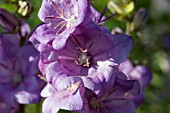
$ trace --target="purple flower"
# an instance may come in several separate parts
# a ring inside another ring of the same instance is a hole
[[[83,107],[83,101],[82,97],[84,93],[84,89],[82,82],[80,78],[72,77],[62,77],[67,75],[64,75],[57,80],[59,80],[58,85],[60,85],[61,86],[59,90],[55,90],[57,89],[49,84],[42,90],[41,94],[43,97],[47,97],[44,102],[42,108],[43,109],[42,112],[45,113],[55,113],[59,111],[61,109],[69,110],[72,111],[76,110],[81,110]]]
[[[64,48],[57,51],[57,50],[53,49],[51,45],[50,44],[46,45],[41,44],[37,47],[40,52],[41,50],[41,60],[43,63],[47,63],[48,65],[45,70],[46,72],[43,71],[46,75],[47,80],[51,83],[55,83],[53,78],[55,75],[55,77],[59,77],[63,74],[68,74],[71,76],[83,76],[87,78],[87,79],[91,79],[102,82],[105,81],[106,83],[109,82],[109,78],[113,75],[114,71],[112,67],[113,66],[122,62],[126,59],[129,52],[131,48],[132,40],[131,42],[131,37],[122,34],[116,35],[112,35],[108,33],[104,33],[103,31],[89,28],[81,28],[81,27],[76,29],[74,33],[69,37]],[[44,64],[43,66],[41,62],[42,68],[41,67],[39,68],[44,70]]]
[[[114,84],[110,84],[109,85],[111,85],[111,88],[107,90],[103,90],[103,95],[97,96],[95,93],[88,89],[86,89],[83,98],[84,96],[84,105],[82,110],[81,110],[77,112],[84,113],[135,113],[135,106],[133,102],[130,98],[134,97],[138,95],[139,95],[140,91],[139,83],[137,81],[133,80],[127,80],[126,76],[122,73],[121,72],[117,72]],[[108,84],[101,83],[97,85],[99,85],[103,87],[103,89],[107,86]],[[113,80],[114,81],[112,78],[111,81]]]
[[[6,101],[14,101],[10,103],[16,102],[22,104],[26,104],[38,102],[40,99],[40,89],[39,82],[36,76],[36,75],[38,71],[38,59],[39,61],[38,53],[34,48],[34,47],[30,45],[21,47],[20,46],[19,36],[16,34],[0,34],[0,73],[1,71],[0,78],[0,86],[1,92],[0,96],[3,93],[5,96]]]
[[[145,88],[149,85],[152,79],[152,74],[149,68],[145,66],[141,65],[136,66],[134,67],[130,60],[127,59],[127,60],[120,64],[119,69],[121,71],[129,78],[127,79],[134,80],[138,80],[140,84],[141,90],[141,92],[139,96],[134,98],[133,100],[134,100],[136,106],[138,106],[144,102],[144,92],[143,92]]]
[[[37,38],[40,40],[44,40],[46,44],[51,41],[53,41],[53,48],[57,49],[56,50],[60,49],[64,46],[67,39],[70,35],[75,29],[79,24],[86,20],[86,19],[90,13],[89,2],[86,0],[64,0],[60,1],[56,0],[43,0],[42,5],[39,11],[38,15],[41,21],[47,23],[36,30],[37,35],[38,33]],[[42,30],[46,32],[43,33],[43,37],[41,37],[42,35]],[[61,41],[62,43],[59,42]]]

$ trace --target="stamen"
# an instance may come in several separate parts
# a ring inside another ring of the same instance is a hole
[[[76,60],[75,61],[77,65],[81,65],[85,67],[89,67],[90,65],[91,56],[87,56],[89,55],[85,52],[86,53],[80,53],[80,55],[78,59]]]
[[[71,94],[77,93],[76,92],[80,86],[81,85],[81,81],[78,81],[78,82],[67,88],[67,91],[71,92]]]
[[[53,6],[57,13],[61,16],[62,14],[60,10],[58,8],[54,1],[50,0],[51,1]]]
[[[59,26],[65,23],[65,21],[62,21],[53,28],[55,29],[59,27]]]
[[[65,25],[66,27],[66,24],[63,24],[56,33],[56,36],[64,27]]]
[[[63,19],[61,17],[53,16],[49,16],[45,17],[45,19]]]
[[[47,81],[45,77],[39,74],[37,76],[42,80],[47,83]]]
[[[59,59],[71,60],[75,60],[75,58],[64,56],[58,56]]]
[[[50,0],[52,4],[52,5],[59,16],[60,17],[56,16],[48,16],[44,18],[47,19],[60,19],[64,20],[62,21],[57,25],[56,25],[54,29],[58,28],[61,24],[62,25],[56,33],[56,36],[64,27],[71,28],[74,26],[74,23],[77,18],[76,16],[72,15],[70,19],[68,19],[65,17],[64,16],[64,9],[60,10],[58,8],[56,3],[52,0]]]
[[[91,42],[89,46],[88,46],[86,50],[90,49],[92,46],[94,42]]]
[[[83,54],[84,50],[81,45],[77,40],[74,35],[72,35],[72,39],[74,43],[75,43],[77,47],[80,51],[81,52],[82,52]]]

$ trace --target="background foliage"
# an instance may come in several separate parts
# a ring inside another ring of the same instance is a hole
[[[153,74],[153,78],[151,82],[151,85],[146,89],[145,94],[146,100],[144,104],[137,109],[137,113],[170,113],[170,56],[170,10],[169,5],[170,7],[170,1],[168,0],[136,0],[135,9],[135,11],[139,9],[140,8],[145,8],[148,10],[149,14],[149,18],[147,23],[145,27],[141,32],[137,32],[136,34],[132,34],[133,38],[133,49],[129,57],[133,62],[135,64],[144,64],[148,66],[151,70]],[[30,18],[26,18],[26,20],[29,24],[31,27],[31,29],[35,28],[37,25],[41,23],[37,16],[38,11],[41,4],[41,0],[32,0],[33,9],[33,13],[32,13]],[[114,17],[107,21],[106,21],[105,25],[111,30],[115,27],[118,26],[122,29],[126,29],[126,25],[124,22],[116,20]],[[28,105],[26,106],[25,111],[27,113],[41,113],[41,107],[42,105],[41,103]],[[93,6],[100,12],[102,12],[102,11],[109,0],[94,0]],[[7,4],[0,1],[0,7],[6,9],[11,12],[15,12],[15,7],[12,5]],[[111,15],[111,13],[108,9],[106,15],[107,16]],[[64,111],[60,111],[60,113],[69,113],[71,112]],[[1,32],[1,27],[0,30]]]

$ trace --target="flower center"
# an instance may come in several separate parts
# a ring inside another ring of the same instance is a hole
[[[87,54],[88,50],[92,45],[91,43],[89,47],[86,48],[88,49],[83,49],[81,45],[77,39],[76,40],[75,36],[72,36],[73,43],[74,42],[77,46],[77,48],[80,54],[76,60],[75,59],[76,64],[81,65],[85,67],[89,67],[90,66],[90,62],[92,57],[89,55],[88,56],[88,52]]]
[[[11,79],[12,83],[17,84],[19,84],[22,80],[22,76],[18,73],[14,73],[13,77],[11,78],[12,80]]]
[[[87,52],[83,52],[81,53],[80,54],[80,55],[78,59],[76,61],[77,64],[80,65],[87,67],[91,66],[90,65],[91,56],[88,55]]]

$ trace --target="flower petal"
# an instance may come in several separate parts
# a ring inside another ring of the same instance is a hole
[[[74,95],[70,95],[70,93],[66,91],[58,92],[54,94],[54,95],[47,98],[45,100],[43,104],[43,113],[55,113],[59,111],[59,109],[70,110],[81,110],[83,106],[83,102],[80,91],[78,90],[76,94]]]
[[[101,38],[100,39],[97,44],[96,42],[94,46],[99,50],[97,52],[96,50],[93,52],[95,57],[94,58],[95,60],[99,60],[100,61],[106,59],[106,58],[109,59],[109,58],[114,62],[119,64],[124,61],[127,57],[131,49],[132,43],[131,37],[128,36],[123,34],[118,34],[112,35],[107,33],[107,35],[105,32],[105,35],[101,35],[97,38]],[[105,47],[101,46],[105,41],[105,46],[103,46]],[[107,38],[108,40],[105,39]]]
[[[15,96],[16,99],[18,103],[23,104],[35,103],[40,101],[40,93],[41,87],[39,86],[37,78],[33,76],[29,77],[25,78],[25,79],[20,85],[17,89]]]
[[[138,65],[140,66],[136,66],[130,74],[130,77],[134,79],[137,79],[139,82],[142,88],[143,89],[147,87],[150,83],[152,79],[152,74],[150,70],[150,69],[145,66],[142,66]]]
[[[40,25],[35,31],[32,35],[30,39],[31,42],[31,40],[35,40],[35,39],[42,44],[46,44],[52,41],[53,41],[56,36],[56,30],[54,28],[55,26],[51,24],[42,24],[44,25]]]

